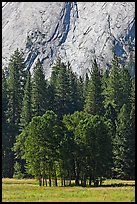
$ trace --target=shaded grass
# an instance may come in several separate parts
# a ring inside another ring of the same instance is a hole
[[[108,179],[104,181],[103,182],[102,188],[103,186],[106,187],[121,187],[124,186],[122,187],[127,186],[135,186],[135,181],[133,180],[124,180],[112,179]]]
[[[113,202],[117,201],[128,202],[134,202],[135,200],[135,189],[133,186],[121,187],[83,187],[60,187],[62,186],[56,187],[39,187],[37,181],[33,179],[23,179],[19,180],[15,179],[2,179],[2,201],[5,202],[5,201],[10,202],[14,201],[15,202],[22,202],[20,201],[29,202],[36,202],[53,201],[57,202],[66,201],[70,202],[73,201],[81,202],[86,201],[92,201],[96,202],[101,201],[106,201]],[[109,180],[103,181],[105,182],[103,183],[107,185],[114,183],[119,183],[134,184],[134,181]]]

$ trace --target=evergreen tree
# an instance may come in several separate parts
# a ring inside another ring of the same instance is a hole
[[[69,112],[70,105],[70,101],[69,82],[67,68],[65,64],[63,63],[62,62],[58,76],[58,80],[56,85],[55,94],[55,104],[57,113],[59,116],[63,116],[64,114],[68,114]]]
[[[7,114],[8,105],[7,90],[7,81],[5,75],[5,70],[2,70],[2,177],[8,177],[9,175],[9,170],[8,172],[9,166],[9,160],[8,162],[9,158],[9,148],[8,131]]]
[[[104,73],[103,80],[103,94],[105,98],[104,102],[105,110],[106,111],[105,116],[110,119],[111,119],[113,126],[113,131],[115,135],[116,125],[115,123],[117,119],[117,114],[119,113],[120,109],[125,102],[126,105],[129,112],[131,108],[130,96],[131,98],[131,78],[127,69],[123,66],[122,65],[121,69],[118,60],[118,59],[115,55],[112,62],[112,68],[110,74],[107,72]]]
[[[71,154],[67,155],[65,161],[69,163],[69,159],[71,161],[71,165],[73,165],[69,167],[69,171],[71,168],[72,174],[73,175],[74,175],[76,185],[79,185],[79,180],[81,180],[81,185],[86,186],[86,179],[89,178],[93,180],[94,180],[94,184],[98,177],[106,176],[110,176],[111,172],[112,158],[112,140],[111,135],[112,133],[111,126],[110,122],[101,117],[100,117],[96,115],[94,116],[90,114],[83,112],[75,112],[74,114],[70,115],[64,116],[63,121],[66,127],[69,132],[69,140],[72,142],[68,144],[67,152],[71,152]]]
[[[94,182],[94,185],[96,185],[96,179],[104,177],[110,177],[111,173],[112,161],[112,141],[111,134],[112,134],[110,121],[105,120],[102,116],[94,115],[96,116],[85,117],[87,118],[83,121],[80,121],[80,122],[77,127],[75,133],[75,137],[76,137],[80,140],[83,145],[81,146],[80,144],[80,149],[84,149],[81,155],[83,157],[82,160],[82,165],[80,166],[84,167],[82,170],[83,174],[85,178],[91,176]]]
[[[111,104],[110,103],[106,106],[105,111],[105,118],[110,120],[112,124],[112,132],[114,138],[116,131],[116,125],[117,115],[115,110]]]
[[[77,78],[75,74],[73,72],[71,68],[69,62],[67,68],[68,75],[68,79],[69,93],[69,104],[68,102],[69,108],[69,113],[74,113],[74,112],[77,108],[78,104],[77,103],[77,93],[78,95],[77,90]]]
[[[135,81],[133,78],[132,82],[132,86],[131,99],[131,105],[130,120],[130,124],[129,129],[130,129],[129,133],[128,142],[128,165],[127,170],[128,178],[131,179],[135,179]]]
[[[128,139],[130,134],[130,130],[129,128],[130,126],[129,113],[128,113],[126,105],[124,104],[120,110],[120,112],[118,115],[118,117],[116,127],[116,134],[114,140],[114,151],[113,149],[114,155],[114,177],[124,179],[128,179],[127,171],[128,165]]]
[[[109,103],[110,103],[115,110],[116,112],[116,114],[118,114],[123,104],[122,91],[120,71],[121,71],[118,59],[116,55],[114,55],[112,62],[112,66],[109,77],[106,87],[106,88],[103,92],[103,94],[105,98],[104,102],[105,106],[106,107],[107,107]]]
[[[101,115],[102,114],[104,113],[103,102],[102,88],[101,79],[101,75],[99,71],[98,64],[97,66],[96,60],[94,60],[92,69],[91,78],[88,84],[87,93],[86,97],[84,110],[94,115],[97,114]]]
[[[43,67],[39,59],[38,60],[36,66],[34,67],[34,71],[32,79],[32,116],[40,116],[44,114],[46,112],[47,108],[47,83],[45,79],[45,76],[43,72]]]
[[[29,70],[28,73],[28,74],[24,90],[24,95],[22,105],[22,110],[20,115],[20,119],[19,128],[20,132],[28,125],[31,120],[32,116],[31,103],[31,74]],[[25,160],[21,159],[21,157],[19,157],[15,160],[17,160],[15,164],[14,170],[15,169],[17,175],[20,176],[24,174],[24,176],[26,172],[25,171]],[[14,175],[15,177],[15,172]],[[20,173],[19,171],[20,169]]]
[[[31,90],[32,92],[31,87],[32,89],[31,84],[31,74],[29,70],[28,73],[27,80],[25,85],[24,94],[22,106],[22,110],[20,118],[20,130],[24,129],[29,123],[30,122],[32,117],[31,102]]]
[[[74,112],[77,104],[77,86],[76,77],[72,71],[70,66],[68,63],[68,66],[63,63],[62,63],[59,59],[53,68],[53,70],[51,76],[50,83],[53,88],[54,97],[53,100],[53,109],[58,116],[61,117],[65,114],[72,113]]]
[[[66,66],[59,58],[53,69],[49,83],[45,78],[42,65],[39,58],[34,69],[32,80],[30,72],[26,70],[24,63],[23,54],[17,49],[11,57],[8,72],[2,71],[2,156],[3,162],[2,173],[2,177],[23,176],[25,163],[29,174],[37,176],[41,185],[46,183],[49,178],[49,186],[51,186],[51,179],[54,178],[54,183],[57,187],[57,176],[61,178],[62,185],[66,185],[67,178],[71,186],[71,180],[75,178],[75,184],[79,185],[81,179],[81,185],[86,186],[86,180],[89,179],[90,186],[92,179],[96,186],[96,179],[103,176],[108,177],[111,175],[112,155],[112,144],[113,146],[113,177],[123,179],[134,179],[135,175],[135,80],[131,78],[128,71],[124,66],[120,66],[118,58],[114,55],[110,72],[106,71],[102,77],[95,59],[94,59],[90,80],[87,74],[85,81],[73,72],[69,63]],[[84,105],[84,113],[82,111]],[[13,167],[15,162],[15,170]],[[59,122],[58,116],[61,120]]]
[[[132,84],[131,77],[128,70],[123,66],[121,69],[120,74],[121,88],[120,86],[121,92],[120,90],[121,95],[118,97],[121,97],[121,105],[123,105],[125,103],[127,107],[127,111],[130,112],[131,108],[131,90]]]
[[[20,116],[22,105],[23,96],[25,80],[25,74],[26,74],[24,62],[23,53],[21,52],[17,49],[11,57],[10,59],[9,66],[8,85],[8,102],[9,100],[8,107],[7,120],[9,125],[9,129],[8,130],[9,134],[8,135],[10,147],[9,145],[10,152],[9,155],[9,166],[10,164],[9,173],[9,177],[12,177],[13,175],[14,167],[14,157],[13,153],[11,149],[12,148],[15,141],[15,137],[19,134],[19,126]]]
[[[84,88],[83,93],[85,99],[86,97],[88,84],[89,82],[89,77],[87,72],[86,74],[84,82],[84,85],[83,90]]]
[[[134,77],[135,75],[135,46],[134,48],[132,47],[129,48],[130,50],[127,60],[126,65],[125,65],[129,72],[131,77]]]
[[[108,107],[109,101],[108,103],[104,103],[106,102],[105,99],[105,98],[109,96],[107,95],[108,93],[109,80],[109,76],[110,74],[108,69],[106,69],[103,74],[102,79],[102,93],[104,101],[103,102],[104,107],[106,108],[107,105]]]
[[[17,49],[13,54],[10,59],[9,64],[9,68],[8,85],[8,96],[9,100],[8,113],[8,122],[12,124],[18,125],[19,123],[21,110],[22,106],[22,102],[24,93],[24,88],[26,80],[26,73],[25,66],[24,62],[23,53],[21,52]]]
[[[68,114],[66,117],[66,114],[63,118],[63,122],[68,132],[67,133],[67,141],[66,139],[67,149],[64,145],[64,152],[67,150],[67,152],[71,152],[71,154],[64,155],[66,155],[66,159],[64,158],[65,163],[69,164],[70,160],[71,162],[71,166],[67,165],[68,169],[69,172],[72,168],[72,170],[71,174],[74,176],[75,180],[75,185],[80,185],[79,182],[80,178],[80,174],[82,166],[83,157],[85,154],[85,150],[84,152],[83,146],[85,143],[83,144],[83,139],[82,141],[81,137],[75,135],[76,133],[76,129],[79,123],[85,119],[86,117],[90,117],[88,116],[90,115],[84,112],[79,112],[77,111],[73,113],[75,114]],[[85,162],[85,159],[84,160]]]
[[[82,78],[83,77],[79,77],[76,82],[77,82],[77,88],[76,93],[77,101],[76,105],[77,103],[76,107],[78,107],[74,110],[77,111],[83,111],[84,105],[84,99],[85,101],[84,94],[84,82]]]
[[[3,130],[4,133],[6,129],[5,127],[7,124],[7,116],[6,118],[7,114],[8,105],[7,90],[7,80],[6,79],[4,70],[2,68],[2,122],[3,126],[2,124]]]
[[[54,90],[57,85],[58,81],[58,77],[60,70],[61,65],[62,67],[62,63],[60,58],[58,58],[54,66],[53,66],[51,75],[50,80],[50,84],[53,86]]]
[[[69,106],[69,113],[71,114],[75,112],[76,111],[82,111],[83,109],[84,98],[83,93],[83,82],[82,78],[78,78],[76,74],[72,71],[72,67],[71,69],[69,62],[68,64],[67,71],[68,71],[69,87],[69,99],[70,97]]]

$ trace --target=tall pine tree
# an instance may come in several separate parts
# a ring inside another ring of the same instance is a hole
[[[53,109],[58,116],[61,117],[65,114],[73,113],[79,105],[78,106],[77,85],[77,79],[75,75],[72,71],[70,65],[65,65],[64,62],[63,64],[59,58],[53,69],[51,76],[50,83],[53,88],[54,97],[53,100]]]
[[[9,175],[9,152],[10,154],[9,146],[8,131],[7,114],[8,105],[7,90],[7,81],[5,76],[5,72],[3,68],[2,73],[2,177],[8,177]]]
[[[8,102],[9,100],[8,107],[7,120],[9,124],[9,142],[10,146],[9,163],[10,166],[9,177],[12,177],[14,169],[13,170],[14,162],[14,155],[11,149],[12,148],[15,141],[15,138],[18,133],[19,135],[19,126],[20,116],[22,105],[23,96],[25,83],[26,73],[26,68],[24,62],[23,53],[17,49],[13,54],[10,59],[9,66],[8,85]]]
[[[130,124],[129,128],[130,130],[128,140],[128,156],[127,154],[128,161],[128,165],[127,170],[128,178],[131,179],[135,179],[135,81],[136,80],[132,79],[132,83],[131,100],[131,105],[130,120]]]
[[[115,54],[112,61],[112,66],[109,77],[107,81],[107,83],[106,87],[103,91],[103,94],[105,99],[104,101],[105,107],[107,107],[109,103],[110,103],[115,110],[116,112],[116,114],[118,114],[123,104],[122,92],[121,79],[120,73],[121,71],[118,58]]]
[[[132,82],[131,77],[128,70],[123,66],[121,69],[120,74],[121,88],[120,86],[121,92],[120,90],[121,95],[118,97],[121,97],[121,105],[123,105],[125,103],[127,107],[127,111],[130,112],[131,108],[131,92]]]
[[[24,129],[28,124],[31,120],[32,116],[31,99],[31,90],[32,92],[31,88],[32,90],[31,83],[31,74],[29,70],[28,73],[27,80],[25,85],[24,94],[22,106],[22,110],[20,118],[20,130]]]
[[[86,97],[84,110],[87,112],[92,114],[95,115],[97,114],[102,115],[104,111],[103,104],[102,86],[101,81],[101,76],[96,60],[94,60],[92,68],[91,77],[88,84]]]
[[[114,163],[114,177],[124,179],[128,179],[127,168],[128,170],[128,140],[130,133],[130,124],[129,113],[128,113],[126,104],[124,104],[120,110],[120,112],[118,115],[118,117],[116,125],[116,134],[114,140],[114,152],[114,159],[113,157]]]
[[[32,116],[40,116],[44,114],[46,112],[47,108],[47,83],[45,79],[45,76],[43,71],[43,67],[39,59],[38,60],[34,68],[34,72],[32,78]]]

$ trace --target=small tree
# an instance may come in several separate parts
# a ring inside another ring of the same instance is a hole
[[[21,179],[25,176],[24,175],[21,171],[21,165],[17,162],[15,162],[14,167],[14,171],[13,178]]]

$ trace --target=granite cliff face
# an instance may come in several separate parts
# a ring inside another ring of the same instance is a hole
[[[2,9],[2,49],[3,65],[5,66],[8,62],[10,56],[15,50],[17,48],[23,49],[25,53],[25,57],[26,65],[32,70],[38,57],[43,63],[46,79],[50,76],[53,64],[57,57],[61,57],[63,61],[69,61],[71,64],[74,71],[83,76],[88,68],[91,67],[91,62],[94,57],[96,57],[99,63],[104,67],[111,62],[112,54],[112,48],[116,53],[118,55],[127,58],[129,50],[129,41],[133,48],[135,45],[135,2],[4,2]]]

